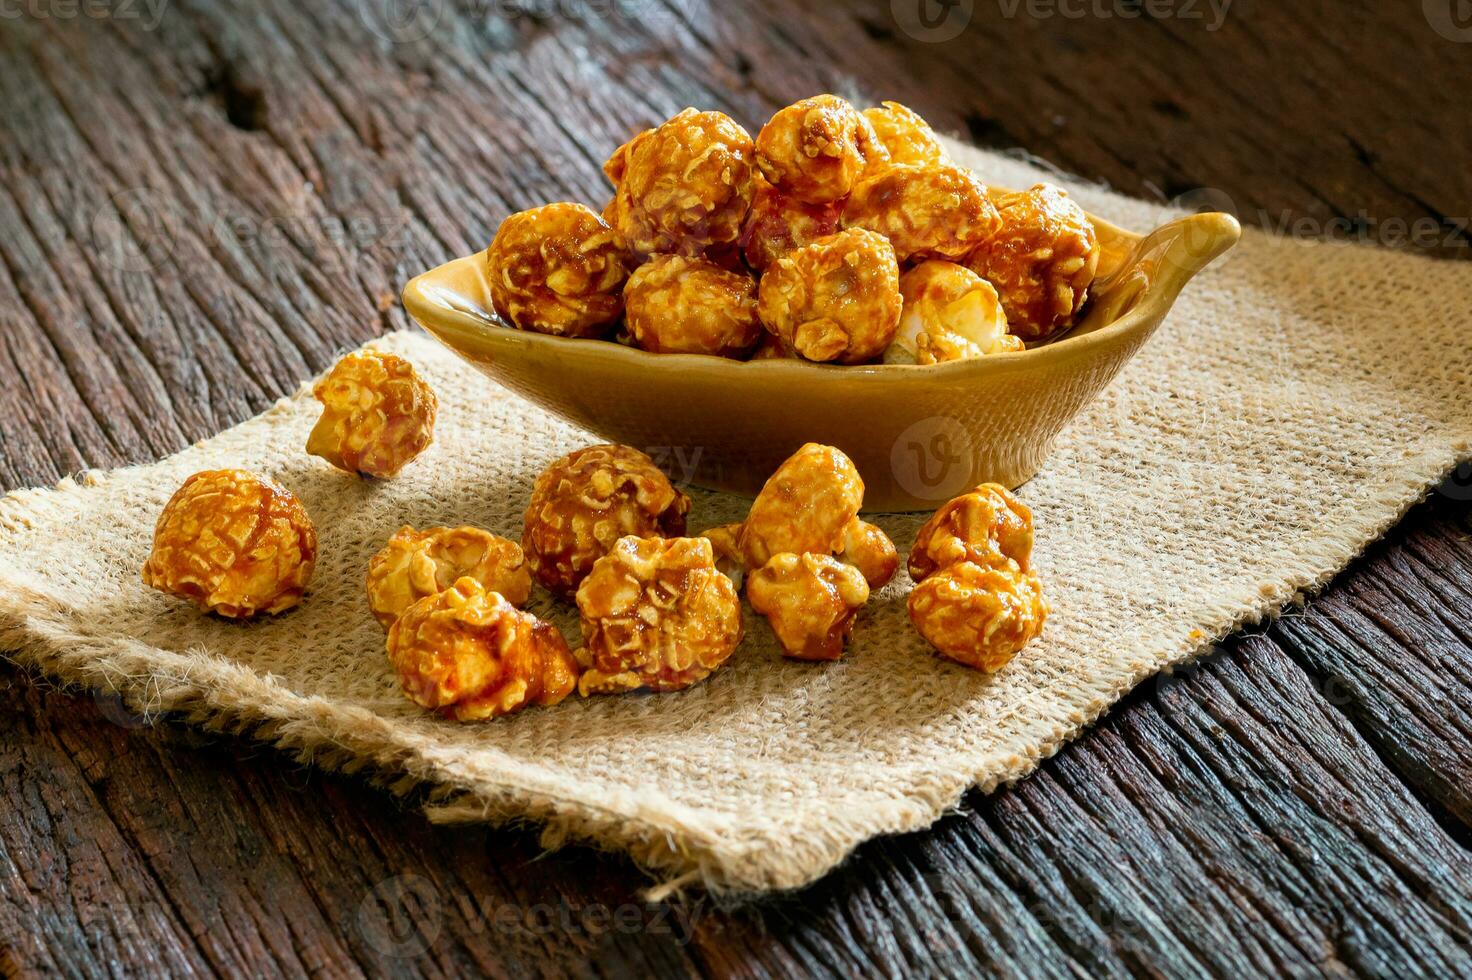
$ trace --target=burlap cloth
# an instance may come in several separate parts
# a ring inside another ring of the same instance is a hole
[[[518,539],[531,480],[550,459],[594,440],[491,384],[422,334],[396,333],[380,343],[413,359],[442,400],[435,446],[395,482],[357,482],[302,451],[319,407],[303,391],[256,418],[160,463],[67,480],[54,490],[22,490],[0,501],[0,648],[62,680],[119,691],[135,711],[180,712],[193,723],[261,738],[324,768],[368,772],[397,792],[428,787],[435,820],[537,821],[549,846],[577,839],[627,851],[663,880],[742,892],[802,886],[830,870],[866,838],[929,826],[973,784],[987,790],[1025,775],[1135,684],[1326,581],[1468,453],[1472,430],[1472,267],[1375,249],[1289,242],[1248,230],[1240,247],[1188,287],[1166,324],[1111,388],[1062,434],[1043,472],[1020,491],[1037,516],[1036,556],[1054,610],[1042,639],[992,677],[935,658],[906,622],[904,572],[865,608],[843,662],[818,666],[782,661],[764,622],[748,613],[749,640],[728,665],[704,684],[680,694],[591,698],[475,726],[438,720],[407,703],[390,671],[361,587],[368,559],[400,524],[476,524]],[[300,495],[321,531],[321,558],[311,598],[296,612],[244,626],[222,622],[144,588],[138,579],[157,513],[186,474],[231,465],[275,476]],[[1086,187],[1073,188],[1086,207],[1137,230],[1167,218],[1162,209]],[[694,489],[693,528],[742,519],[745,501]],[[977,153],[971,162],[994,183],[1024,187],[1044,174],[1014,160]],[[920,516],[878,518],[903,551],[911,544]],[[541,594],[532,604],[575,637],[576,617]]]

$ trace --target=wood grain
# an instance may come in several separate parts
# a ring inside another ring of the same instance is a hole
[[[146,16],[65,17],[55,4],[0,25],[0,487],[43,484],[81,468],[150,460],[254,414],[349,346],[408,323],[394,296],[409,274],[482,246],[506,211],[562,197],[601,203],[601,157],[633,130],[692,104],[724,109],[753,124],[790,99],[822,90],[900,98],[945,127],[991,146],[1023,147],[1063,168],[1134,193],[1230,205],[1246,220],[1295,233],[1336,232],[1392,246],[1395,220],[1431,222],[1422,250],[1465,258],[1472,172],[1456,165],[1472,144],[1462,97],[1472,79],[1467,47],[1437,35],[1416,4],[1235,3],[1217,31],[1189,18],[1004,15],[1010,4],[977,2],[967,29],[945,44],[917,41],[882,2],[793,5],[665,1],[424,4],[437,18],[423,38],[398,44],[381,0],[304,5],[168,3],[154,30]],[[0,672],[0,972],[99,976],[123,973],[626,975],[952,974],[980,970],[1031,976],[1272,972],[1444,976],[1472,972],[1472,685],[1472,493],[1454,482],[1303,611],[1139,691],[1027,782],[968,804],[930,833],[870,843],[838,873],[806,892],[735,909],[641,905],[641,876],[624,860],[575,848],[544,856],[527,831],[439,828],[349,776],[324,776],[250,744],[201,737],[176,721],[135,719],[106,697],[57,691],[13,667]]]

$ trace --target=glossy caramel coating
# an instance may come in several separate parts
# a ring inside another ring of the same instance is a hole
[[[755,197],[744,227],[740,243],[746,263],[752,268],[761,271],[795,248],[806,246],[839,230],[840,202],[810,204],[783,193],[764,180],[759,180]]]
[[[908,610],[912,623],[927,641],[946,657],[988,673],[1000,669],[1042,631],[1049,610],[1037,578],[1030,573],[985,567],[967,561],[948,567],[917,585],[908,598]]]
[[[1098,268],[1100,249],[1095,231],[1085,212],[1059,188],[1040,183],[1026,192],[1005,196],[999,203],[1000,229],[970,253],[965,263],[997,288],[1012,332],[1028,341],[1044,340],[1072,325],[1084,303]]]
[[[849,364],[866,362],[882,354],[896,333],[902,309],[898,265],[893,248],[883,236],[861,229],[851,229],[790,252],[769,267],[760,282],[758,312],[764,327],[779,339],[786,351],[809,360]]]
[[[919,115],[900,103],[887,101],[878,106],[866,109],[863,114],[871,125],[879,141],[885,148],[891,165],[917,165],[932,166],[940,164],[946,160],[945,152],[930,125]]]
[[[520,545],[476,527],[435,527],[421,532],[407,525],[401,528],[370,561],[366,584],[369,606],[385,630],[413,603],[444,590],[463,577],[473,578],[488,591],[497,592],[518,609],[530,598],[532,584],[530,571]]]
[[[756,163],[765,179],[780,191],[806,203],[823,204],[840,200],[851,192],[863,173],[888,157],[868,120],[845,100],[829,93],[802,100],[781,110],[760,130],[756,142]]]
[[[570,598],[597,561],[624,535],[664,537],[683,536],[690,499],[675,488],[647,455],[626,445],[599,445],[578,450],[552,463],[537,479],[524,518],[522,546],[535,579],[559,597]]]
[[[908,559],[908,570],[914,581],[919,582],[954,563],[969,562],[987,567],[1024,572],[1029,570],[1033,539],[1033,519],[1030,509],[1002,486],[988,482],[944,504],[919,531]]]
[[[750,575],[747,584],[747,597],[754,611],[766,617],[785,655],[790,658],[813,661],[830,661],[840,659],[852,629],[856,613],[869,598],[870,588],[859,570],[828,555],[781,553]]]
[[[679,690],[702,680],[729,658],[743,638],[743,623],[739,596],[733,583],[716,569],[711,542],[704,538],[643,538],[628,536],[620,539],[594,566],[577,591],[576,601],[582,618],[583,645],[574,653],[584,670],[578,686],[582,695],[614,693],[641,688],[659,691]]]
[[[415,602],[402,613],[389,630],[386,646],[388,657],[406,696],[415,704],[457,721],[477,721],[510,714],[532,705],[551,706],[563,700],[576,686],[578,669],[567,643],[553,625],[517,609],[498,592],[488,591],[474,578],[463,577],[448,588]]]
[[[368,349],[343,357],[313,388],[313,396],[323,404],[323,414],[308,436],[307,452],[327,460],[340,469],[379,478],[391,478],[432,444],[438,401],[431,387],[419,376],[410,362],[394,354]]]
[[[275,482],[242,470],[201,471],[187,478],[165,506],[156,524],[152,550],[142,569],[142,581],[147,586],[194,603],[201,609],[227,618],[246,619],[259,613],[278,614],[299,604],[313,575],[318,545],[317,533],[301,502],[290,491]]]
[[[737,243],[755,191],[755,147],[749,134],[726,114],[687,109],[655,129],[643,131],[618,149],[603,167],[615,187],[615,196],[604,213],[627,249],[642,257],[661,252],[695,257]]]
[[[996,291],[992,285],[965,266],[942,260],[928,260],[905,272],[900,278],[900,290],[904,305],[899,329],[885,357],[886,363],[916,363],[924,365],[981,357],[990,354],[1025,349],[1022,339],[1008,333],[1006,316]]]
[[[497,313],[519,329],[565,337],[595,337],[603,335],[622,313],[622,288],[628,274],[628,261],[611,226],[585,205],[574,203],[553,203],[511,215],[503,221],[486,255],[490,294]]]
[[[845,203],[841,219],[843,228],[863,228],[883,235],[891,242],[901,263],[928,258],[962,259],[995,233],[1000,223],[997,207],[988,196],[986,187],[969,170],[946,163],[931,165],[904,165],[891,167],[861,181]]]
[[[775,554],[784,553],[833,555],[844,548],[845,533],[862,506],[864,486],[856,467],[844,453],[833,447],[808,442],[782,464],[768,479],[753,503],[739,535],[739,546],[748,569],[762,568]]]
[[[749,273],[728,271],[710,261],[671,255],[656,255],[632,274],[625,290],[626,326],[638,347],[656,353],[690,353],[741,358],[755,347],[763,332],[757,316],[757,282]]]
[[[863,576],[870,588],[877,589],[888,583],[898,569],[899,557],[897,549],[893,542],[881,528],[855,517],[844,528],[837,559],[856,568]]]

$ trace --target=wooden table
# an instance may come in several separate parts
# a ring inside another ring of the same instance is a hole
[[[1327,233],[1465,258],[1472,210],[1471,34],[1450,1],[1233,3],[1220,23],[1205,0],[960,0],[918,19],[921,0],[764,5],[696,0],[491,0],[213,5],[181,0],[28,0],[0,10],[0,486],[42,485],[78,469],[150,460],[256,413],[347,347],[408,323],[394,297],[409,274],[484,246],[504,213],[551,199],[603,200],[602,157],[630,132],[690,104],[727,110],[754,129],[778,105],[821,90],[899,98],[947,129],[994,147],[1022,147],[1064,169],[1142,195],[1231,205],[1245,221],[1293,234]],[[12,666],[0,671],[0,972],[431,974],[942,974],[982,969],[1025,975],[1258,972],[1468,975],[1472,964],[1472,475],[1464,471],[1305,609],[1229,642],[1200,666],[1145,685],[1024,784],[968,803],[930,832],[869,843],[841,870],[805,893],[741,908],[644,908],[635,897],[645,879],[625,860],[577,848],[543,856],[529,831],[431,828],[417,813],[352,778],[323,775],[256,745],[133,718],[105,696],[62,692]]]

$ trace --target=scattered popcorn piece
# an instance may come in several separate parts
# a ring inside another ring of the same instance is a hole
[[[674,487],[647,455],[628,446],[602,445],[580,449],[552,463],[537,479],[525,514],[522,546],[535,579],[561,598],[571,598],[594,564],[624,535],[671,537],[683,536],[690,499]]]
[[[1030,509],[1002,486],[989,482],[944,504],[919,531],[908,559],[908,570],[914,581],[921,582],[939,570],[960,562],[970,562],[986,567],[1025,572],[1029,570],[1033,538],[1033,521]]]
[[[747,569],[761,569],[775,554],[784,553],[832,555],[845,547],[845,531],[861,509],[865,487],[855,466],[845,454],[833,447],[808,442],[784,462],[766,482],[751,507],[738,539]]]
[[[900,262],[929,258],[961,260],[995,233],[1000,223],[997,207],[987,195],[987,188],[969,170],[946,163],[930,165],[903,165],[891,167],[861,181],[845,204],[840,224],[846,229],[861,228],[884,235],[893,246]]]
[[[516,608],[499,593],[487,590],[474,578],[464,577],[445,590],[423,598],[406,609],[388,631],[387,655],[407,697],[416,704],[458,721],[475,721],[510,714],[530,705],[552,706],[565,698],[577,685],[577,665],[564,639],[554,626]]]
[[[785,349],[809,360],[858,364],[879,356],[891,342],[898,327],[902,307],[895,251],[883,236],[861,229],[850,229],[789,252],[769,267],[760,282],[758,311],[762,324],[779,339]]]
[[[864,113],[888,155],[891,165],[914,165],[933,166],[945,162],[946,155],[933,130],[923,118],[904,105],[887,100],[879,106],[866,109]]]
[[[1023,341],[1007,332],[1007,320],[998,296],[992,285],[965,266],[941,260],[927,260],[908,271],[900,278],[900,290],[904,304],[899,329],[885,356],[886,363],[916,363],[924,365],[980,357],[990,354],[1025,349]]]
[[[486,254],[490,294],[497,313],[519,329],[560,336],[585,338],[600,336],[620,316],[623,306],[621,291],[628,274],[627,260],[610,225],[584,204],[555,203],[510,215],[502,223]]]
[[[965,261],[968,266],[995,286],[1004,307],[1011,332],[1029,341],[1043,340],[1072,325],[1085,301],[1101,255],[1096,233],[1085,212],[1061,190],[1048,184],[1038,184],[1026,192],[1004,196],[1000,203],[998,231],[975,248]]]
[[[850,193],[862,174],[888,156],[868,120],[845,100],[830,94],[804,99],[777,112],[758,134],[756,145],[756,163],[764,177],[779,190],[805,203],[820,204],[840,200]]]
[[[800,660],[831,661],[841,657],[858,609],[868,600],[870,588],[860,570],[827,555],[780,553],[751,575],[747,584],[747,596],[753,609],[767,618],[786,656]]]
[[[855,517],[844,527],[841,549],[836,556],[841,561],[856,568],[862,574],[870,588],[877,589],[888,583],[897,571],[899,558],[896,546],[881,528]]]
[[[390,353],[368,349],[345,356],[314,386],[313,395],[325,406],[321,417],[309,435],[306,450],[341,469],[380,478],[393,477],[432,444],[437,408],[437,396],[406,359]]]
[[[704,538],[641,538],[627,535],[596,563],[577,590],[577,603],[582,619],[583,645],[574,653],[584,670],[578,687],[583,696],[643,688],[664,692],[684,688],[704,679],[730,657],[742,639],[743,625],[739,596],[733,583],[716,569],[711,542]]]
[[[1042,630],[1049,610],[1036,577],[1030,573],[986,567],[968,561],[948,566],[917,585],[907,601],[910,618],[922,636],[943,655],[971,667],[988,672],[999,670]]]
[[[732,580],[738,590],[743,586],[745,564],[739,543],[739,536],[742,528],[742,524],[728,524],[715,527],[702,532],[699,536],[711,542],[717,570]]]
[[[629,250],[642,257],[657,253],[672,253],[691,257],[737,243],[755,191],[755,147],[749,134],[726,114],[686,109],[655,129],[644,131],[619,148],[603,167],[616,191],[604,214]]]
[[[301,502],[283,486],[244,470],[201,471],[189,477],[166,504],[156,524],[152,551],[141,571],[146,586],[195,603],[200,609],[229,618],[245,619],[260,613],[277,614],[300,604],[313,573],[318,547],[317,533]]]
[[[520,545],[476,527],[435,527],[422,532],[405,525],[370,562],[367,578],[368,605],[386,630],[411,605],[425,597],[443,591],[463,577],[473,578],[489,591],[498,593],[518,609],[531,597],[532,577]]]
[[[740,358],[753,349],[764,333],[756,313],[757,282],[750,274],[725,270],[711,261],[671,255],[658,255],[632,273],[625,290],[628,329],[639,348],[657,353],[691,353]]]

